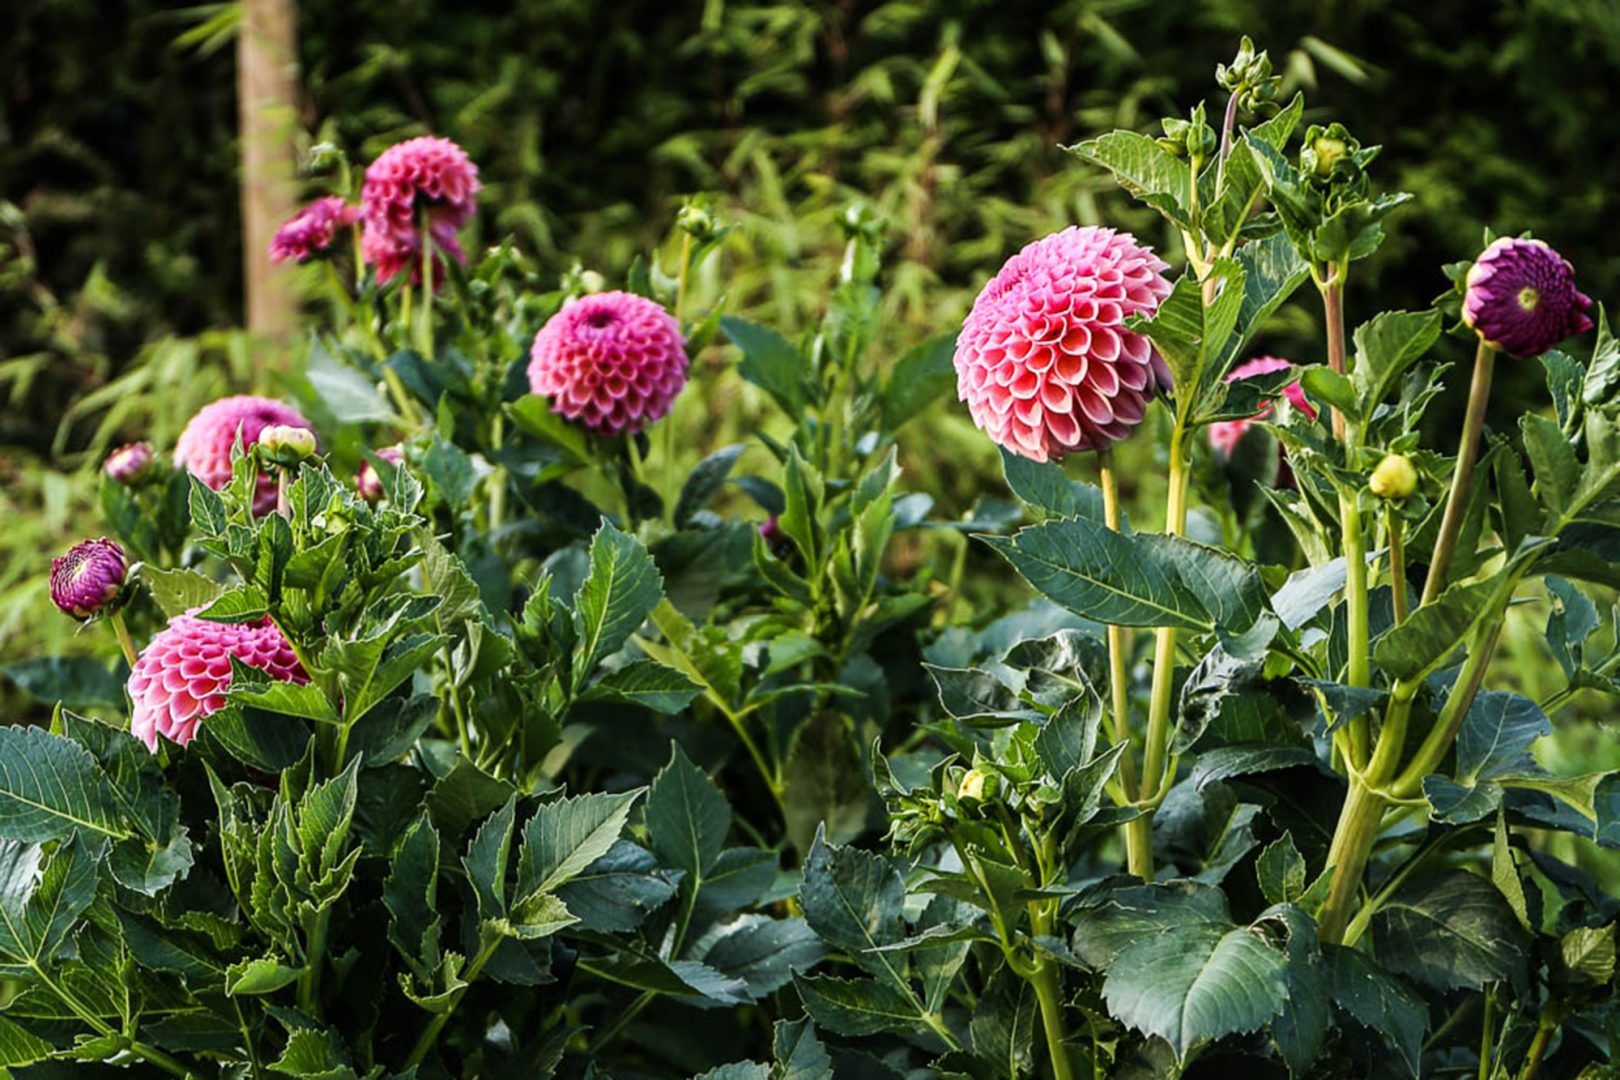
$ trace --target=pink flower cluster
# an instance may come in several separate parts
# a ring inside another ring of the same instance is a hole
[[[657,303],[633,294],[616,291],[587,295],[565,305],[536,335],[527,371],[532,392],[549,397],[553,410],[599,436],[633,435],[668,413],[687,378],[688,359],[677,321]]]
[[[308,683],[308,677],[286,639],[268,617],[254,623],[227,624],[209,621],[189,614],[174,617],[141,653],[126,684],[133,706],[130,729],[155,753],[159,734],[182,746],[193,738],[201,720],[224,707],[232,676],[231,659],[266,673],[274,680]]]
[[[239,430],[244,448],[253,447],[266,427],[273,425],[293,426],[312,430],[310,423],[294,409],[272,399],[248,395],[221,398],[202,408],[187,425],[176,444],[175,462],[215,490],[223,488],[232,476],[231,452]],[[268,473],[260,472],[254,498],[254,513],[260,516],[274,508],[276,501],[276,482]]]
[[[1273,405],[1268,400],[1249,418],[1215,423],[1210,425],[1208,434],[1211,445],[1224,458],[1229,458],[1237,444],[1256,421],[1265,421],[1273,412]],[[1230,383],[1256,376],[1286,370],[1292,366],[1289,361],[1269,356],[1256,358],[1239,365],[1228,374],[1226,381]],[[1284,395],[1292,405],[1314,420],[1318,413],[1309,403],[1299,382],[1295,381],[1284,388]]]
[[[269,250],[272,263],[282,263],[290,261],[304,262],[330,247],[340,230],[350,227],[358,220],[361,208],[348,204],[339,196],[326,196],[312,202],[283,224],[272,239]]]
[[[1152,314],[1172,287],[1161,272],[1168,266],[1128,234],[1092,226],[1072,227],[1032,243],[1011,258],[979,294],[958,338],[955,357],[959,394],[977,425],[1007,451],[1038,461],[1061,458],[1068,452],[1103,449],[1127,436],[1143,418],[1150,398],[1169,385],[1169,372],[1147,338],[1124,327],[1127,317]]]
[[[476,195],[481,188],[477,167],[460,147],[449,139],[426,136],[408,140],[389,148],[368,167],[362,189],[363,258],[374,267],[380,279],[388,282],[403,272],[413,272],[413,281],[420,280],[422,245],[421,226],[425,223],[436,251],[464,261],[456,235],[476,211]],[[443,275],[435,270],[435,281],[443,281]]]

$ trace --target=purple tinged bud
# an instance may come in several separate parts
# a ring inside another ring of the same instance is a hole
[[[77,543],[64,555],[53,560],[50,576],[50,592],[52,600],[60,610],[76,618],[85,619],[95,615],[118,596],[124,584],[128,566],[125,552],[117,542],[104,537]]]
[[[1485,343],[1510,355],[1529,357],[1542,354],[1566,338],[1590,329],[1593,324],[1587,313],[1592,301],[1575,288],[1573,267],[1548,245],[1539,240],[1504,237],[1493,242],[1477,259],[1467,274],[1462,317]]]
[[[149,443],[137,442],[117,448],[104,460],[103,471],[111,479],[121,484],[133,486],[149,476],[154,460],[154,453]]]
[[[357,472],[355,480],[358,496],[369,503],[379,502],[384,493],[383,486],[381,478],[369,460],[363,460]],[[403,452],[398,446],[381,449],[375,452],[376,457],[398,467],[403,463]]]

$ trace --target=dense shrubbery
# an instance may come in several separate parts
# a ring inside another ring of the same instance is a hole
[[[1610,593],[1620,579],[1620,345],[1547,246],[1508,237],[1455,269],[1456,293],[1346,326],[1346,296],[1404,196],[1379,193],[1368,170],[1377,154],[1339,125],[1308,124],[1246,41],[1211,102],[1164,121],[1159,138],[1120,130],[1075,145],[1077,176],[1110,175],[1181,241],[1177,269],[1119,231],[1072,229],[1030,246],[984,289],[961,335],[929,336],[882,364],[884,220],[860,204],[838,217],[843,253],[811,327],[792,336],[692,298],[728,230],[706,200],[684,206],[665,252],[630,265],[620,288],[578,269],[550,291],[514,242],[461,262],[456,236],[487,179],[443,139],[405,143],[360,173],[322,149],[337,200],[292,223],[277,254],[330,271],[329,315],[311,341],[299,408],[244,395],[209,405],[166,447],[120,451],[99,481],[110,540],[74,548],[51,576],[57,606],[110,628],[131,670],[47,656],[8,669],[37,698],[61,702],[49,727],[0,727],[0,1056],[23,1077],[93,1060],[176,1074],[768,1077],[1294,1075],[1606,1076],[1615,1040],[1616,901],[1559,850],[1620,844],[1620,779],[1549,772],[1528,751],[1575,695],[1617,693]],[[953,387],[1002,446],[1005,481],[959,516],[938,513],[896,465],[899,433]],[[752,437],[690,467],[667,413],[672,393],[725,413],[727,387],[695,359],[723,337],[767,413]],[[1544,589],[1553,602],[1541,637],[1564,676],[1542,700],[1484,685],[1509,610]],[[996,552],[1041,594],[971,620],[960,604],[971,544]],[[1261,330],[1291,307],[1320,313],[1327,363],[1244,365]],[[1450,335],[1478,346],[1460,439],[1423,440]],[[1537,370],[1553,407],[1523,411],[1513,437],[1483,422],[1496,368]],[[1122,512],[1119,455],[1148,467],[1161,434],[1163,511]],[[1071,478],[1060,461],[1095,451],[1099,486]],[[955,562],[904,559],[920,535]]]

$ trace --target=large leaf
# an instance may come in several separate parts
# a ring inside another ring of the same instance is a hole
[[[39,971],[54,956],[81,915],[96,897],[98,853],[77,837],[61,844],[46,862],[40,845],[0,838],[0,978]]]
[[[885,431],[892,433],[929,406],[934,400],[948,392],[955,384],[954,354],[956,341],[956,333],[946,333],[929,338],[908,349],[896,362],[878,395]]]
[[[923,1026],[915,1005],[904,995],[885,984],[870,980],[847,980],[829,976],[794,975],[794,982],[806,1010],[818,1026],[841,1035],[862,1036],[888,1032],[914,1032]]]
[[[1105,980],[1102,992],[1112,1015],[1132,1028],[1166,1039],[1182,1060],[1199,1043],[1239,1032],[1256,1030],[1283,1010],[1286,992],[1285,957],[1248,927],[1225,928],[1208,925],[1188,925],[1136,942],[1118,955]]]
[[[666,864],[686,872],[691,888],[696,889],[721,853],[731,820],[730,808],[724,796],[707,775],[687,758],[679,745],[672,745],[670,762],[655,776],[649,790],[645,811],[646,822],[653,848]]]
[[[1498,587],[1498,581],[1493,578],[1483,581],[1454,585],[1442,592],[1436,601],[1413,612],[1406,622],[1384,634],[1374,646],[1374,658],[1377,664],[1396,678],[1410,679],[1422,676],[1436,669],[1459,644],[1480,616],[1483,607]]]
[[[104,708],[120,710],[124,707],[124,685],[122,680],[99,661],[89,657],[73,656],[55,656],[30,659],[0,667],[0,675],[10,679],[29,696],[47,705],[61,704],[76,708]]]
[[[122,839],[133,834],[117,813],[117,806],[106,776],[93,757],[75,742],[31,726],[0,726],[0,839],[27,843],[65,838],[76,830]]]
[[[1054,517],[1082,517],[1097,521],[1104,521],[1104,503],[1101,489],[1092,485],[1069,479],[1062,464],[1054,461],[1037,462],[1003,449],[1001,453],[1004,474],[1009,487],[1024,502]]]
[[[645,547],[604,519],[590,547],[588,573],[575,598],[574,622],[577,643],[573,666],[575,684],[580,685],[601,660],[619,650],[646,618],[662,597],[662,578]]]
[[[1177,217],[1184,217],[1183,203],[1189,194],[1191,173],[1188,164],[1168,152],[1153,139],[1133,131],[1117,130],[1068,148],[1071,153],[1112,173],[1120,186],[1135,197],[1164,196],[1171,201],[1166,204],[1154,203],[1156,210],[1175,209]]]
[[[789,416],[796,419],[803,414],[804,402],[803,378],[808,365],[798,348],[776,331],[736,316],[724,316],[719,323],[727,338],[743,352],[743,359],[738,370],[743,378],[766,391]]]
[[[586,794],[542,804],[524,828],[519,863],[517,897],[524,898],[551,891],[576,877],[608,851],[619,837],[635,801],[645,789],[614,794]]]
[[[632,931],[676,893],[678,874],[661,870],[652,854],[633,843],[621,840],[571,881],[559,887],[557,895],[579,919],[582,929],[602,933]]]
[[[747,448],[745,444],[731,444],[711,453],[696,465],[684,483],[676,505],[674,520],[678,528],[686,527],[697,512],[705,508],[721,490],[737,461]]]
[[[1089,519],[1052,520],[1020,531],[1010,538],[980,537],[1010,561],[1037,590],[1078,614],[1108,624],[1142,627],[1166,627],[1236,636],[1247,634],[1265,619],[1272,620],[1263,583],[1254,569],[1232,555],[1177,537],[1158,534],[1121,534]]]
[[[1382,1038],[1397,1051],[1410,1076],[1418,1076],[1423,1039],[1428,1025],[1428,1009],[1423,999],[1374,964],[1364,951],[1329,945],[1322,948],[1331,992],[1337,1006],[1357,1022]]]
[[[1445,991],[1460,988],[1480,989],[1488,983],[1506,980],[1522,986],[1526,975],[1528,945],[1523,931],[1501,893],[1485,877],[1455,869],[1405,885],[1382,906],[1372,921],[1378,957],[1387,968]]]
[[[1352,374],[1361,412],[1367,415],[1389,395],[1405,372],[1433,345],[1441,330],[1441,316],[1437,310],[1420,312],[1391,311],[1382,313],[1356,328],[1354,335],[1356,357]]]
[[[836,842],[851,840],[865,829],[873,795],[862,766],[860,752],[842,716],[830,709],[816,712],[793,732],[783,769],[785,814],[790,840],[799,851],[807,850],[820,827],[824,827],[827,837]]]
[[[799,897],[807,922],[824,941],[847,954],[853,962],[872,973],[896,992],[907,992],[908,978],[905,955],[879,949],[899,942],[906,936],[902,909],[907,891],[898,871],[886,858],[850,847],[834,847],[818,836],[809,853]]]

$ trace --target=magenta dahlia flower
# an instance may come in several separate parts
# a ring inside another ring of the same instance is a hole
[[[307,683],[308,677],[286,639],[268,617],[254,623],[220,624],[188,614],[174,617],[138,657],[126,685],[133,704],[131,731],[155,753],[159,734],[182,746],[194,737],[200,720],[224,707],[232,675],[231,658],[268,674],[273,680]]]
[[[339,196],[326,196],[310,203],[282,225],[271,241],[269,252],[271,262],[280,263],[291,261],[304,262],[329,248],[341,230],[352,226],[359,218],[360,208],[347,203]]]
[[[1168,265],[1128,234],[1089,226],[1069,228],[1032,243],[1013,256],[979,294],[958,338],[954,359],[960,399],[966,402],[974,422],[1007,451],[1038,461],[1058,459],[1070,452],[1102,449],[1128,436],[1144,416],[1151,397],[1169,386],[1169,371],[1146,336],[1125,329],[1128,316],[1153,313],[1172,287],[1162,272]]]
[[[634,294],[618,291],[586,295],[565,305],[536,335],[527,372],[532,391],[550,399],[553,410],[600,436],[633,435],[668,413],[687,378],[688,359],[677,321],[657,303]]]
[[[49,584],[51,599],[60,610],[79,619],[89,618],[101,611],[104,606],[116,598],[124,585],[128,566],[124,550],[116,541],[103,537],[77,543],[64,555],[52,560]]]
[[[426,136],[408,140],[389,148],[368,167],[362,189],[361,211],[364,224],[361,253],[385,282],[410,269],[419,281],[422,250],[421,224],[425,219],[434,249],[461,261],[465,260],[455,235],[473,215],[480,185],[477,167],[456,143],[444,138]],[[435,271],[435,281],[443,281],[443,275]]]
[[[108,455],[103,464],[103,472],[111,479],[123,485],[135,485],[147,476],[154,462],[153,448],[147,442],[137,442],[117,448]]]
[[[1229,458],[1237,444],[1255,422],[1266,420],[1273,411],[1273,404],[1267,400],[1250,418],[1218,422],[1210,425],[1208,430],[1209,442],[1222,458]],[[1251,377],[1286,370],[1293,365],[1287,360],[1267,356],[1250,360],[1236,367],[1228,374],[1226,381],[1230,383]],[[1284,395],[1292,405],[1314,420],[1318,415],[1307,399],[1299,382],[1295,381],[1284,388]]]
[[[256,444],[264,428],[274,425],[294,426],[312,430],[310,423],[294,409],[272,399],[247,394],[220,399],[202,408],[187,424],[176,445],[175,462],[215,490],[224,488],[232,474],[231,452],[239,430],[245,450]],[[253,506],[256,516],[269,512],[276,505],[276,480],[269,473],[260,471]]]
[[[1539,240],[1501,237],[1489,245],[1468,271],[1462,312],[1464,320],[1487,344],[1512,355],[1529,357],[1544,353],[1565,338],[1589,330],[1593,324],[1587,313],[1592,301],[1575,288],[1573,267],[1547,244]]]
[[[380,500],[384,494],[381,478],[369,460],[363,460],[357,472],[355,480],[357,492],[363,500],[374,503]],[[374,452],[376,457],[397,467],[403,463],[403,452],[398,446],[380,449]]]

